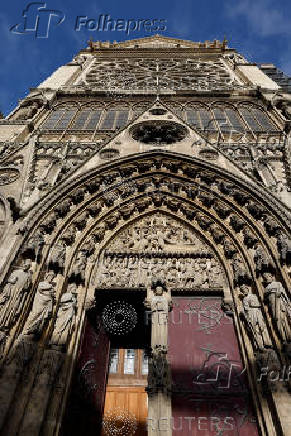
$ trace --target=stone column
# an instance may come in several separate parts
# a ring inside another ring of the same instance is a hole
[[[171,297],[165,286],[161,283],[157,283],[148,290],[146,305],[151,311],[152,334],[151,347],[151,355],[149,365],[148,390],[149,401],[148,412],[148,436],[172,436],[171,415],[171,397],[170,392],[171,388],[170,369],[167,359],[168,347],[168,313],[171,306]]]

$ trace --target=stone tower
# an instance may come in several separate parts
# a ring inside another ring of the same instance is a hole
[[[0,321],[1,378],[0,383],[0,436],[42,436],[93,435],[148,436],[219,435],[291,435],[291,404],[289,394],[290,350],[290,287],[291,255],[290,222],[290,136],[291,98],[288,86],[279,80],[274,66],[257,66],[220,41],[200,43],[157,36],[122,42],[92,42],[74,58],[31,92],[7,118],[0,120],[1,270]]]

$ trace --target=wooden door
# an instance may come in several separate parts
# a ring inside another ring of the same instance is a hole
[[[62,425],[61,436],[79,436],[83,434],[86,428],[86,436],[96,436],[100,433],[102,426],[102,419],[105,399],[106,379],[109,357],[109,339],[99,318],[94,317],[93,319],[86,319],[82,343],[74,373],[71,392]]]
[[[147,355],[143,349],[120,348],[112,348],[110,351],[110,359],[108,379],[106,391],[103,424],[102,436],[108,436],[113,434],[123,436],[144,436],[148,434],[146,429],[148,408],[147,399],[147,394],[145,390],[147,384],[148,362]]]
[[[199,297],[173,297],[173,311],[169,317],[169,361],[170,359],[173,385],[172,404],[172,416],[173,436],[199,435],[212,436],[218,435],[229,436],[257,436],[258,432],[250,397],[250,393],[244,368],[242,362],[236,337],[232,318],[227,316],[221,309],[221,299],[212,297],[203,298]]]

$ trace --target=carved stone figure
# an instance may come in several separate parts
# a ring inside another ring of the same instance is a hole
[[[251,292],[251,288],[246,285],[243,285],[239,288],[243,295],[243,306],[244,310],[242,315],[245,320],[248,329],[254,343],[257,349],[261,350],[267,347],[271,347],[272,345],[271,340],[269,336],[263,316],[261,308],[257,295]]]
[[[238,285],[245,283],[248,283],[250,279],[250,276],[246,267],[244,263],[238,254],[235,254],[232,263],[233,270],[235,283]]]
[[[291,340],[290,333],[291,307],[289,299],[285,290],[282,283],[274,280],[274,276],[270,273],[265,273],[264,278],[267,284],[264,291],[265,299],[267,302],[271,312],[273,321],[275,326],[279,332],[283,340],[288,343]]]
[[[147,390],[151,392],[165,391],[170,388],[171,384],[170,379],[169,367],[167,359],[167,347],[158,345],[152,348],[151,356],[149,360],[148,386]]]
[[[52,313],[53,308],[54,296],[54,285],[52,282],[54,275],[53,273],[48,273],[43,281],[40,282],[38,286],[31,311],[24,327],[23,334],[26,335],[31,335],[31,334],[39,336],[42,332],[44,326],[46,322],[50,317]]]
[[[280,254],[280,258],[283,263],[285,263],[290,264],[291,260],[291,240],[286,234],[282,233],[280,233],[277,240],[277,244],[278,250]]]
[[[72,291],[76,291],[76,284],[70,284],[68,288],[71,292],[64,293],[61,297],[60,303],[54,329],[51,340],[51,344],[61,346],[66,345],[67,340],[69,335],[71,331],[73,320],[75,315],[76,301],[76,293]]]
[[[244,242],[248,248],[252,248],[257,242],[257,238],[253,232],[248,228],[244,228],[243,231],[244,238]]]
[[[152,344],[156,345],[160,345],[167,346],[168,326],[168,313],[171,306],[171,302],[170,297],[165,288],[161,284],[157,283],[153,290],[153,296],[148,300],[146,300],[146,305],[151,308],[152,320]]]
[[[2,359],[4,352],[5,345],[6,341],[7,338],[5,333],[2,331],[0,331],[0,360]]]
[[[230,238],[226,237],[224,240],[223,244],[224,246],[224,250],[227,258],[230,259],[232,258],[237,251],[237,250]]]
[[[32,260],[38,260],[41,254],[43,247],[44,243],[44,239],[42,234],[40,233],[36,233],[27,241],[23,248],[23,255]]]
[[[14,271],[10,275],[6,284],[3,290],[0,295],[0,326],[5,329],[9,328],[13,323],[15,319],[20,312],[22,308],[22,303],[24,295],[28,291],[31,284],[32,273],[30,269],[31,264],[29,260],[26,260],[23,265],[19,267]]]
[[[87,259],[85,251],[82,251],[82,250],[78,252],[76,259],[73,265],[71,275],[75,280],[80,281],[84,281],[85,279],[85,273],[87,261]]]
[[[50,254],[49,259],[49,264],[50,268],[55,270],[57,272],[61,272],[63,269],[65,265],[66,251],[66,246],[63,240],[58,240],[54,246]]]
[[[256,270],[258,274],[262,274],[262,273],[267,271],[270,265],[270,260],[264,249],[261,244],[256,244],[255,247],[254,261],[256,266]]]

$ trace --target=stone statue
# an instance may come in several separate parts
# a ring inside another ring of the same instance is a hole
[[[167,346],[168,326],[168,313],[171,306],[171,302],[170,297],[165,288],[161,284],[157,284],[153,290],[153,296],[148,300],[146,300],[146,305],[151,308],[152,324],[152,344],[156,346]]]
[[[39,283],[34,299],[33,306],[26,322],[23,333],[25,335],[40,335],[46,322],[52,314],[54,298],[54,285],[52,281],[54,277],[54,273],[48,272],[44,280]]]
[[[243,295],[243,310],[242,315],[245,320],[248,329],[251,335],[257,349],[262,350],[266,347],[271,347],[272,345],[266,326],[261,309],[261,305],[259,302],[257,295],[251,292],[251,288],[244,284],[239,288]]]
[[[291,258],[291,239],[289,239],[287,235],[283,233],[280,233],[279,237],[278,235],[277,244],[278,250],[280,254],[280,258],[283,263],[288,263],[289,265]]]
[[[54,246],[50,255],[49,262],[50,267],[58,272],[63,270],[65,264],[66,250],[66,246],[63,240],[59,240]]]
[[[281,282],[275,281],[274,276],[270,273],[265,273],[264,278],[267,284],[265,288],[264,294],[270,310],[275,327],[276,326],[284,341],[288,343],[290,340],[290,330],[291,308],[290,302],[286,292]]]
[[[6,343],[6,338],[7,340],[6,334],[2,331],[0,331],[0,360],[2,359],[4,352],[5,345]]]
[[[76,279],[74,280],[79,280],[84,281],[85,279],[85,273],[87,261],[86,253],[82,250],[78,252],[75,262],[72,268],[72,276]]]
[[[250,279],[250,276],[244,263],[238,254],[235,254],[233,258],[232,264],[235,282],[237,284],[247,283]]]
[[[30,261],[26,260],[23,265],[19,267],[11,273],[5,286],[3,290],[0,295],[0,326],[5,329],[10,327],[14,320],[16,316],[20,313],[22,306],[23,295],[28,291],[31,284],[32,273],[30,269],[31,265]]]
[[[270,263],[270,261],[264,249],[261,244],[256,244],[255,247],[254,261],[256,266],[256,272],[260,274],[264,272],[269,269],[268,268]]]
[[[151,356],[149,362],[148,386],[147,390],[152,392],[161,391],[165,391],[170,388],[171,384],[170,378],[169,367],[167,359],[167,347],[158,345],[152,348]]]
[[[58,345],[62,346],[67,344],[66,343],[72,327],[72,322],[74,318],[75,314],[76,302],[76,285],[71,283],[68,287],[68,292],[64,293],[61,297],[60,303],[54,329],[51,340],[51,345]]]

